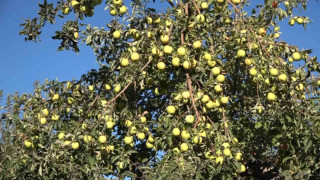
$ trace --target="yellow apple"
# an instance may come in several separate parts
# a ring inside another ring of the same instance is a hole
[[[116,84],[114,88],[114,92],[116,92],[116,93],[120,92],[121,88],[121,85],[120,84]]]
[[[146,147],[149,149],[153,148],[154,146],[154,145],[147,141],[146,143]]]
[[[209,6],[207,2],[202,2],[201,5],[201,9],[208,9]]]
[[[181,133],[181,138],[185,140],[189,139],[190,137],[190,133],[185,130],[184,129]]]
[[[299,52],[294,52],[292,55],[293,60],[297,61],[301,59],[301,56]]]
[[[102,143],[100,144],[106,143],[107,139],[107,137],[103,135],[101,135],[101,137],[100,135],[98,139],[99,143]]]
[[[258,33],[258,34],[263,36],[266,35],[266,31],[267,32],[265,28],[259,28]]]
[[[174,114],[176,110],[175,106],[168,106],[166,109],[168,114]]]
[[[111,8],[109,13],[111,14],[109,15],[115,16],[117,13],[116,9],[112,8]]]
[[[187,70],[191,69],[192,66],[190,62],[188,61],[184,61],[183,63],[183,67],[186,71]]]
[[[270,92],[269,92],[267,96],[267,100],[271,101],[275,101],[277,98],[275,94]]]
[[[59,116],[57,114],[53,114],[51,117],[52,120],[54,121],[58,121],[59,120]]]
[[[75,100],[71,97],[69,97],[67,98],[68,104],[72,104],[74,101]]]
[[[65,141],[64,142],[64,146],[70,145],[71,143],[71,141],[67,141],[69,140]]]
[[[230,149],[226,148],[225,150],[224,148],[223,154],[226,156],[230,156],[231,154],[231,153]]]
[[[131,136],[126,136],[124,139],[124,143],[128,145],[132,143],[133,141],[133,137]]]
[[[189,99],[191,96],[190,91],[185,91],[183,92],[182,93],[182,97],[185,99]]]
[[[88,127],[86,123],[84,123],[83,122],[82,127],[83,130],[87,128]]]
[[[180,148],[181,151],[184,152],[188,151],[189,148],[187,143],[181,143]]]
[[[246,54],[245,50],[241,49],[237,51],[237,57],[242,58],[240,57],[245,57],[246,55]]]
[[[108,121],[106,124],[107,129],[112,129],[114,127],[115,123],[112,121]]]
[[[118,30],[117,30],[113,32],[113,38],[118,39],[120,38],[121,34],[122,33]]]
[[[292,26],[295,24],[295,19],[294,18],[290,18],[289,21],[289,25]]]
[[[216,0],[217,3],[224,3],[224,0]]]
[[[302,91],[304,89],[304,85],[300,83],[296,86],[295,90],[296,89],[298,91]]]
[[[221,97],[220,101],[221,101],[222,104],[227,104],[229,100],[229,98],[227,97]]]
[[[219,156],[220,157],[217,157],[215,162],[217,163],[215,164],[220,164],[221,165],[222,164],[224,160],[223,157]]]
[[[252,76],[256,76],[257,74],[257,70],[255,68],[251,68],[249,71],[249,74]]]
[[[157,68],[160,70],[164,70],[166,66],[164,62],[158,62],[157,64]]]
[[[176,57],[172,59],[172,65],[175,67],[179,67],[180,65],[180,59],[177,57]]]
[[[242,156],[242,153],[241,152],[237,152],[235,158],[237,160],[241,160]]]
[[[278,76],[278,79],[283,82],[287,81],[287,75],[286,74],[282,74]]]
[[[127,11],[127,7],[126,6],[122,6],[119,8],[119,12],[121,16],[122,15],[126,13]]]
[[[54,94],[52,98],[53,101],[57,101],[59,98],[59,94]]]
[[[200,136],[195,136],[193,139],[193,143],[196,144],[201,144],[202,142],[202,137]]]
[[[175,128],[172,130],[172,134],[175,136],[179,136],[180,134],[180,129],[179,128]]]
[[[210,61],[212,57],[211,54],[207,53],[204,54],[204,58],[206,61]]]
[[[232,3],[236,5],[240,4],[241,0],[232,0]]]
[[[94,86],[93,85],[89,85],[88,88],[91,92],[92,91],[94,90]]]
[[[202,48],[201,47],[201,41],[195,41],[193,44],[193,48],[196,49]]]
[[[167,44],[169,41],[169,36],[167,35],[162,35],[160,38],[160,39],[163,44]]]
[[[60,132],[58,136],[58,139],[61,140],[64,138],[65,134],[62,132]]]
[[[24,143],[27,148],[28,148],[32,146],[32,142],[28,140],[25,140]]]
[[[271,68],[270,71],[270,75],[275,76],[279,75],[278,74],[278,70],[274,68]]]
[[[113,4],[115,5],[119,5],[118,6],[122,4],[122,0],[113,0]]]
[[[240,173],[242,173],[246,171],[246,167],[242,164],[240,166]]]
[[[177,52],[179,56],[183,56],[186,55],[186,49],[183,47],[179,47],[177,51]]]
[[[79,7],[80,3],[78,1],[74,0],[71,1],[71,6],[75,9],[77,9]]]
[[[222,88],[220,85],[215,85],[214,89],[216,93],[218,93],[222,92],[223,89]]]
[[[138,139],[142,140],[145,139],[145,134],[141,132],[142,133],[138,133],[137,135]]]
[[[43,116],[47,117],[49,114],[49,113],[48,109],[44,109],[41,111]]]
[[[206,22],[205,21],[205,19],[204,15],[200,14],[199,13],[196,17],[197,22],[202,23]]]
[[[215,67],[211,69],[212,74],[215,76],[219,75],[221,71],[219,67]]]
[[[205,103],[209,101],[210,99],[211,98],[207,95],[203,95],[203,96],[201,100],[202,103]]]
[[[74,38],[77,39],[79,38],[79,33],[78,32],[74,32]]]
[[[89,135],[84,135],[84,142],[86,143],[90,143],[92,141],[92,137]]]
[[[137,61],[141,58],[140,57],[139,53],[135,52],[133,52],[130,57],[132,61]]]
[[[62,8],[62,12],[64,15],[68,15],[70,12],[70,8],[68,7],[64,7]]]
[[[147,22],[148,24],[152,24],[152,18],[151,17],[147,17]]]
[[[216,77],[217,82],[222,83],[225,81],[225,76],[220,74]]]
[[[45,125],[47,122],[46,118],[42,117],[41,119],[40,117],[40,124]]]
[[[130,130],[130,134],[133,135],[135,135],[137,133],[137,129],[134,125]]]
[[[163,47],[165,48],[163,50],[165,54],[171,54],[173,50],[172,46],[167,45]]]
[[[128,120],[125,121],[125,125],[127,128],[131,127],[132,123],[132,121]]]
[[[300,17],[296,19],[296,21],[298,24],[302,24],[304,22],[303,18]]]
[[[129,65],[129,60],[126,58],[121,58],[120,63],[122,67],[125,67]]]
[[[79,148],[79,143],[77,142],[73,142],[71,146],[73,147],[71,148],[75,150]]]
[[[245,65],[250,66],[252,64],[252,60],[248,58],[246,58],[245,61]]]
[[[195,118],[193,115],[187,115],[185,118],[186,123],[192,124],[194,122]]]

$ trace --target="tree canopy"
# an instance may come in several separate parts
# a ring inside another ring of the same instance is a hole
[[[290,26],[305,26],[311,22],[308,17],[293,15],[294,9],[307,9],[307,0],[266,0],[255,6],[250,5],[251,0],[193,0],[151,2],[147,0],[135,0],[128,2],[120,0],[58,0],[51,3],[45,0],[39,6],[38,17],[24,20],[20,33],[27,41],[39,42],[42,29],[46,24],[54,24],[56,19],[75,14],[75,19],[66,21],[55,33],[52,38],[61,42],[57,50],[71,50],[79,53],[82,44],[91,47],[100,65],[100,69],[93,69],[77,80],[68,81],[48,80],[43,84],[35,83],[33,93],[16,94],[8,96],[6,105],[2,108],[0,131],[0,179],[104,179],[108,178],[157,179],[320,179],[320,111],[319,101],[320,89],[320,67],[317,57],[311,57],[312,50],[306,50],[279,40],[280,32],[279,21],[288,21]],[[92,27],[83,20],[90,21],[96,6],[104,6],[113,18],[105,28]],[[153,4],[165,3],[168,8],[164,10],[149,7]]]

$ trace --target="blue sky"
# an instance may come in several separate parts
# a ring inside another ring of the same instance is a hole
[[[39,43],[25,42],[23,37],[18,35],[21,28],[18,24],[22,23],[22,19],[27,17],[34,18],[38,10],[38,0],[12,0],[10,1],[0,1],[0,23],[1,31],[0,52],[1,56],[0,63],[0,87],[4,92],[5,96],[16,91],[23,92],[31,92],[34,81],[39,80],[43,83],[46,78],[53,79],[57,78],[61,81],[66,80],[79,79],[82,74],[86,73],[90,69],[98,67],[92,50],[85,46],[81,46],[79,54],[69,51],[56,52],[60,41],[50,39],[56,29],[60,28],[65,19],[57,19],[56,25],[47,25],[43,30],[41,37],[42,41]],[[314,49],[313,55],[320,56],[320,34],[320,17],[318,11],[320,8],[320,2],[316,2],[311,0],[307,11],[300,13],[310,17],[314,22],[308,25],[306,32],[300,24],[293,27],[289,27],[287,21],[281,24],[281,30],[282,34],[280,39],[292,44],[298,45],[302,49]],[[103,10],[105,6],[101,5],[95,8],[95,15],[89,19],[92,26],[105,27],[105,24],[110,21],[109,12]],[[71,15],[69,18],[73,18]]]

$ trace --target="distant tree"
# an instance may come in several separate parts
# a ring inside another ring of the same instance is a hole
[[[278,40],[280,28],[278,23],[288,17],[290,26],[296,24],[306,26],[310,21],[308,17],[297,17],[292,14],[294,8],[306,9],[307,0],[270,0],[256,6],[251,11],[247,11],[250,0],[169,1],[156,3],[166,3],[167,10],[148,8],[151,2],[135,0],[130,3],[130,7],[126,7],[121,0],[109,0],[104,4],[113,17],[113,21],[107,23],[107,29],[94,27],[84,23],[84,19],[90,20],[96,6],[102,5],[102,0],[60,0],[50,3],[45,0],[43,4],[39,4],[39,17],[26,20],[20,33],[27,40],[39,41],[42,27],[48,23],[53,24],[57,17],[64,17],[74,12],[76,19],[65,22],[61,30],[57,31],[53,38],[61,41],[59,50],[71,50],[78,52],[80,42],[92,48],[102,67],[90,71],[78,80],[63,82],[55,80],[40,84],[36,83],[32,94],[12,95],[7,98],[6,106],[2,107],[0,134],[0,179],[88,179],[123,178],[140,179],[319,179],[320,136],[319,75],[320,67],[316,57],[310,57],[311,50],[302,50],[297,47]]]

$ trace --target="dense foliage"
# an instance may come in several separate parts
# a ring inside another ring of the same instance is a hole
[[[52,38],[61,41],[59,50],[71,50],[79,52],[79,42],[91,47],[101,65],[99,69],[91,70],[80,79],[66,82],[47,81],[43,84],[35,83],[33,94],[12,95],[7,98],[6,106],[2,107],[0,134],[0,179],[97,179],[130,177],[134,179],[251,179],[319,179],[320,130],[319,95],[320,78],[318,74],[320,67],[316,57],[310,57],[311,50],[302,50],[297,47],[278,40],[280,33],[279,21],[287,20],[291,26],[303,25],[305,29],[310,20],[306,17],[298,17],[291,13],[296,8],[305,10],[307,1],[291,0],[266,0],[257,6],[250,5],[250,0],[169,1],[156,3],[168,7],[164,13],[148,6],[154,2],[135,0],[128,7],[120,0],[105,1],[97,0],[60,0],[49,3],[45,0],[43,4],[39,4],[39,17],[25,20],[20,34],[25,36],[26,41],[39,41],[42,27],[49,23],[53,24],[56,18],[67,16],[72,13],[76,14],[75,19],[65,22],[63,26]],[[104,6],[114,18],[105,28],[92,27],[82,21],[94,16],[94,6]]]

